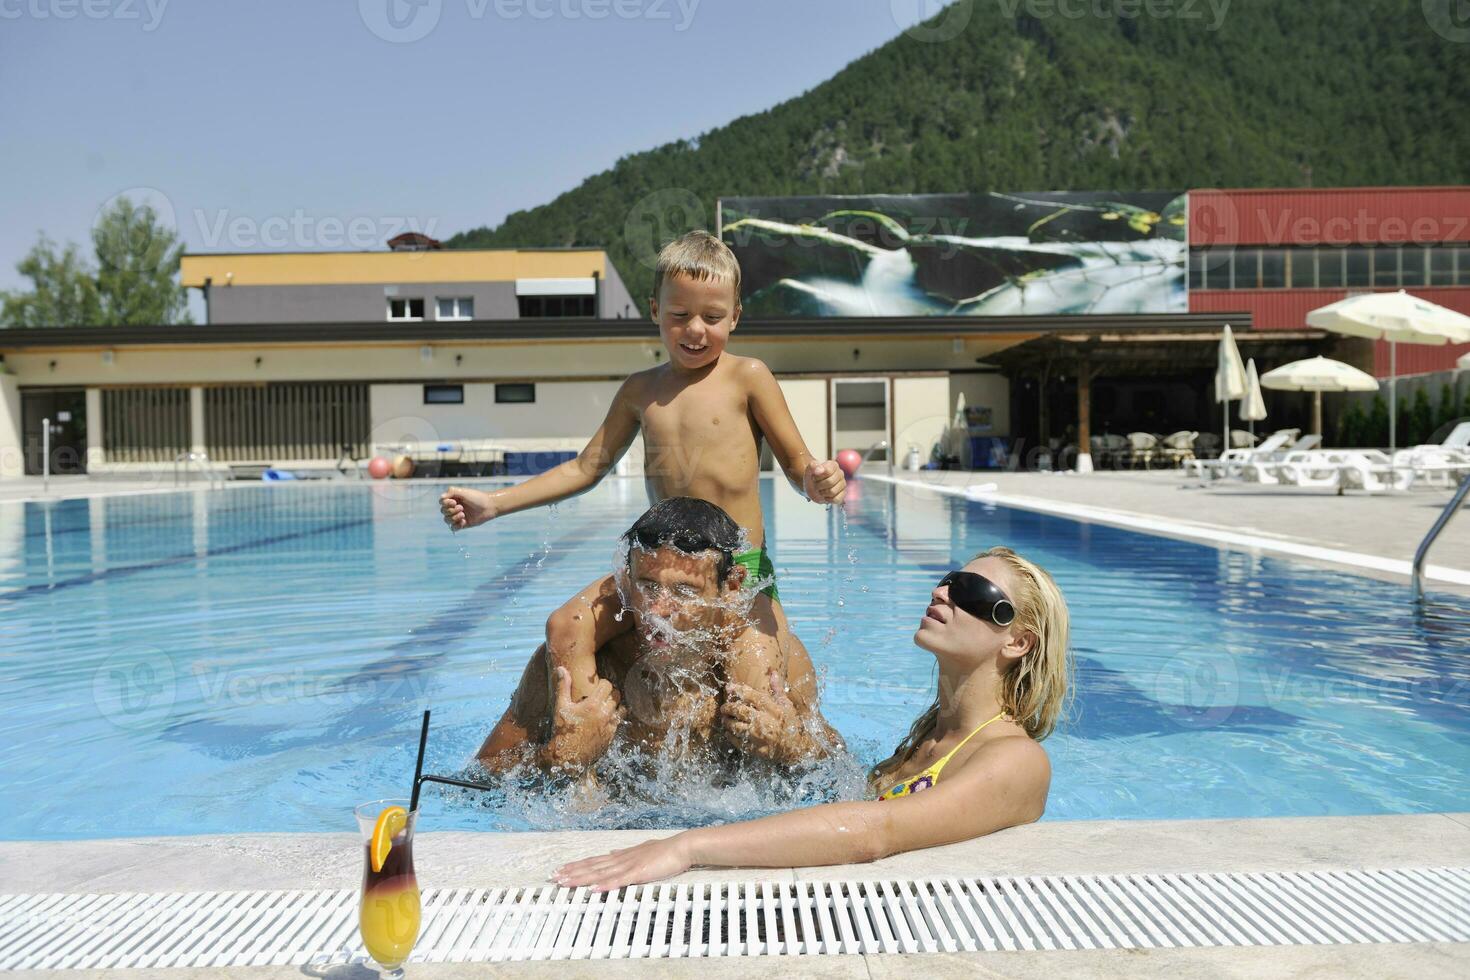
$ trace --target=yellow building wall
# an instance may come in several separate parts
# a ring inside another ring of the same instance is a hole
[[[606,255],[600,250],[427,250],[392,252],[248,253],[185,255],[181,260],[181,282],[186,287],[201,287],[208,278],[219,289],[227,286],[359,284],[385,283],[510,281],[520,278],[606,277]]]
[[[942,436],[951,423],[954,406],[950,398],[950,380],[948,375],[936,375],[931,377],[895,378],[893,382],[892,399],[894,442],[892,459],[901,466],[911,446],[917,446],[921,464],[929,462],[932,447]]]

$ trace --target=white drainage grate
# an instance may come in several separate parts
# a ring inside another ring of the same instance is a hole
[[[669,958],[948,951],[1187,947],[1234,945],[1470,941],[1470,870],[1465,867],[1372,871],[1006,877],[897,881],[645,885],[603,895],[548,886],[504,889],[425,889],[423,927],[411,963],[596,958]],[[322,891],[0,896],[0,969],[131,968],[322,964],[362,961],[355,890]]]

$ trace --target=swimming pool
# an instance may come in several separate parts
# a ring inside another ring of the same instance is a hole
[[[437,486],[308,483],[0,506],[0,799],[7,815],[0,837],[18,839],[349,829],[354,803],[407,792],[421,710],[434,708],[429,769],[457,771],[498,718],[551,609],[609,567],[616,537],[646,505],[640,482],[615,479],[556,510],[519,514],[489,527],[450,536],[436,515]],[[1404,586],[1300,564],[875,483],[859,484],[845,509],[823,510],[767,479],[762,490],[785,609],[824,676],[823,710],[865,764],[885,755],[932,693],[932,659],[908,641],[934,581],[978,550],[1002,542],[1042,562],[1059,580],[1072,608],[1078,699],[1049,747],[1055,775],[1046,819],[1234,817],[1470,810],[1470,602],[1440,594],[1429,616],[1412,614]],[[425,829],[480,829],[607,825],[609,819],[536,807],[535,798],[492,804],[434,797],[426,802]],[[734,790],[707,802],[691,798],[663,816],[683,823],[761,811],[771,799]]]

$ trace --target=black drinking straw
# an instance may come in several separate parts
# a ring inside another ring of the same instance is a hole
[[[423,713],[422,725],[411,795],[410,813],[417,812],[422,776],[423,765],[429,729],[430,709],[425,709]]]

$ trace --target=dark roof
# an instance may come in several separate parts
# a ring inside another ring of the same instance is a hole
[[[432,342],[502,340],[657,339],[657,327],[642,317],[627,319],[524,319],[489,321],[463,321],[227,324],[171,326],[0,328],[0,349],[83,346],[118,347],[131,345],[188,344]],[[1213,332],[1228,324],[1237,330],[1250,330],[1250,313],[1235,313],[1066,316],[917,317],[899,318],[874,317],[743,319],[738,330],[741,337],[982,336],[989,334],[1044,333],[1087,334]]]

